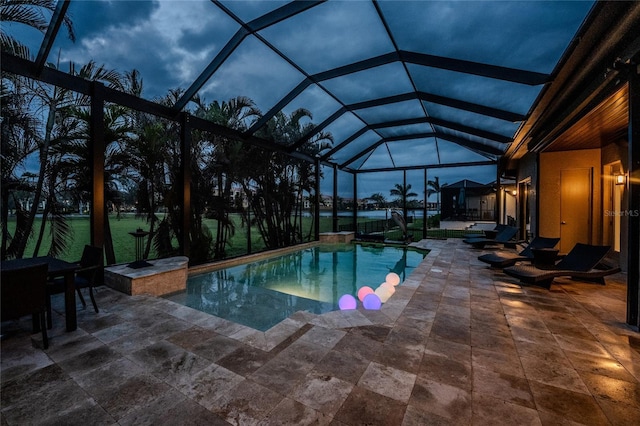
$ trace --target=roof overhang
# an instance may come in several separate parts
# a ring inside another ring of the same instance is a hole
[[[540,152],[547,149],[560,150],[591,147],[578,139],[584,141],[586,134],[595,132],[620,133],[628,123],[626,104],[626,79],[624,75],[626,65],[640,50],[640,36],[637,30],[640,26],[640,2],[598,2],[552,75],[552,81],[548,83],[535,103],[528,118],[517,131],[513,143],[506,152],[502,165],[504,169],[513,169],[516,161],[529,152]],[[598,127],[590,126],[589,121],[609,124]]]

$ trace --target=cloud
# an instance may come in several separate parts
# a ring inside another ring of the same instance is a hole
[[[96,3],[97,9],[87,6],[75,11],[76,21],[84,23],[79,26],[77,43],[73,45],[67,44],[62,52],[64,60],[82,64],[91,59],[121,72],[139,69],[144,80],[146,97],[163,96],[169,88],[188,87],[237,29],[237,25],[210,2],[190,2],[161,1],[156,3],[143,2],[122,2],[113,2],[108,4]],[[97,30],[87,26],[86,22],[97,22]],[[127,15],[128,6],[133,6],[131,17]],[[101,12],[105,13],[102,20],[97,17]]]

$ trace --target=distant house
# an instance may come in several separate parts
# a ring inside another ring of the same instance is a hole
[[[441,190],[441,210],[443,220],[495,220],[495,202],[496,200],[495,187],[493,183],[483,184],[465,179],[455,183],[443,186]]]

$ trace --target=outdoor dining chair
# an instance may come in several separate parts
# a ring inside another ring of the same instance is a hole
[[[38,324],[42,333],[43,345],[44,349],[48,349],[48,338],[45,323],[45,314],[47,311],[48,302],[47,287],[47,274],[48,268],[46,263],[20,268],[1,271],[1,321],[18,319],[27,315],[33,315],[34,328]]]
[[[103,252],[102,248],[89,245],[85,245],[81,259],[78,263],[80,268],[76,270],[75,281],[75,285],[76,291],[84,308],[86,308],[86,303],[81,291],[81,289],[87,288],[89,293],[90,298],[96,313],[100,313],[94,295],[93,289],[96,284],[96,279],[102,266],[103,258]],[[58,278],[49,283],[48,288],[49,296],[54,294],[65,292],[65,284],[63,278]],[[52,327],[51,312],[51,304],[50,297],[48,297],[48,304],[47,309],[48,313],[47,324],[50,329]]]

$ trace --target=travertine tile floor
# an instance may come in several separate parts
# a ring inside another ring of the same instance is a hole
[[[1,425],[51,424],[60,425],[120,425],[317,424],[352,425],[506,424],[511,425],[539,424],[640,425],[640,334],[624,324],[626,291],[623,274],[608,279],[606,286],[560,279],[549,290],[525,286],[477,261],[479,253],[456,240],[428,240],[419,243],[433,250],[380,311],[335,312],[321,316],[299,313],[263,334],[155,297],[128,297],[106,288],[99,288],[100,315],[89,309],[79,312],[79,330],[66,334],[62,317],[55,318],[49,350],[35,349],[39,336],[22,331],[2,342]],[[57,299],[57,311],[62,312],[62,299]],[[17,325],[30,328],[28,319]]]

